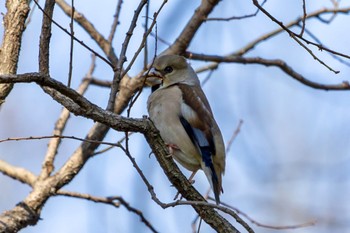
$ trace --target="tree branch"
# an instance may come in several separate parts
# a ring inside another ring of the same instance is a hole
[[[307,79],[302,75],[297,72],[284,61],[279,59],[270,60],[258,57],[245,58],[238,56],[226,56],[208,55],[202,54],[188,53],[187,56],[190,56],[194,60],[211,61],[217,64],[224,62],[225,63],[229,63],[252,64],[258,64],[266,66],[274,66],[280,69],[288,75],[299,82],[307,86],[317,89],[329,91],[330,90],[350,90],[350,84],[346,81],[342,82],[341,84],[329,85],[314,82]]]
[[[99,46],[103,51],[105,53],[109,60],[113,65],[115,67],[118,61],[118,59],[110,42],[104,38],[104,37],[85,16],[76,10],[74,12],[74,20],[86,31]],[[65,12],[67,16],[72,17],[72,7],[69,5],[63,0],[56,0],[57,5],[59,5],[61,9]]]
[[[102,197],[92,196],[92,195],[74,192],[70,192],[62,190],[57,191],[57,195],[82,199],[95,202],[96,203],[101,203],[110,205],[119,209],[120,205],[124,206],[127,210],[139,216],[141,221],[153,232],[157,232],[153,225],[148,221],[144,215],[140,210],[133,207],[121,197],[120,196],[106,197],[108,198]]]
[[[219,0],[208,0],[204,1],[201,1],[201,5],[196,9],[193,15],[176,40],[170,47],[163,52],[165,54],[183,54],[186,50],[193,39],[197,31],[202,24],[204,22],[205,22],[208,17],[208,16],[219,2]]]
[[[37,73],[30,73],[28,74],[18,75],[0,76],[0,83],[7,82],[35,82],[43,88],[47,86],[54,90],[50,95],[56,100],[76,115],[80,115],[94,120],[99,122],[118,131],[130,131],[143,133],[162,168],[164,172],[172,184],[177,188],[184,198],[191,201],[206,201],[191,184],[178,168],[172,159],[167,156],[167,149],[157,130],[149,120],[145,119],[136,119],[126,118],[104,110],[93,104],[73,90],[67,87],[63,84],[47,76],[44,76]],[[52,193],[59,189],[66,184],[78,173],[89,157],[88,157],[97,146],[94,142],[87,145],[94,145],[94,148],[86,148],[82,147],[81,150],[89,150],[81,153],[77,150],[58,172],[54,175],[34,186],[33,190],[23,202],[32,211],[28,212],[25,208],[16,205],[16,208],[10,211],[15,211],[19,208],[23,215],[21,228],[27,225],[30,217],[34,215],[28,213],[36,213],[37,217],[40,213],[40,209]],[[229,222],[210,207],[193,205],[193,207],[202,218],[206,222],[219,232],[238,232]],[[5,216],[1,215],[0,220],[1,222]]]
[[[30,186],[33,186],[37,178],[33,173],[21,167],[14,166],[2,160],[0,160],[0,172],[7,176],[19,181]]]
[[[6,4],[7,12],[3,19],[4,32],[1,46],[0,51],[0,74],[15,74],[17,70],[17,66],[19,55],[22,39],[22,35],[25,29],[25,23],[28,15],[29,9],[28,1],[6,0]],[[4,103],[5,99],[11,91],[13,86],[12,82],[7,84],[0,84],[0,107]]]

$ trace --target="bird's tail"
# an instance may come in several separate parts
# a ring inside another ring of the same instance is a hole
[[[214,193],[216,204],[219,205],[220,203],[220,194],[222,191],[221,183],[219,180],[218,174],[216,172],[213,164],[211,159],[209,163],[209,161],[204,161],[202,164],[202,169],[204,172],[207,178]]]

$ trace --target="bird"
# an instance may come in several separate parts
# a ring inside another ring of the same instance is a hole
[[[216,204],[220,205],[220,194],[223,193],[222,182],[222,176],[225,171],[225,148],[221,132],[215,120],[209,103],[201,87],[196,73],[184,57],[179,55],[162,55],[155,58],[149,77],[155,77],[161,80],[161,84],[157,89],[153,89],[147,101],[147,109],[151,120],[160,133],[160,135],[168,147],[170,153],[175,160],[188,170],[193,172],[190,177],[190,181],[199,169],[203,170],[214,193]]]

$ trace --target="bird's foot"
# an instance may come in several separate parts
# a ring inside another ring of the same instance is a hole
[[[174,150],[179,150],[179,147],[175,144],[170,143],[166,143],[166,145],[168,149],[169,153],[167,157],[172,157],[174,153]]]

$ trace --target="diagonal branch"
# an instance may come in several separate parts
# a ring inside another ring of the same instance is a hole
[[[158,161],[169,180],[179,191],[185,199],[192,201],[206,201],[189,182],[176,165],[172,158],[169,158],[167,149],[157,130],[148,119],[136,119],[126,118],[104,110],[93,104],[73,90],[67,87],[63,84],[47,76],[44,76],[37,73],[29,73],[31,74],[0,76],[0,83],[7,82],[35,82],[43,88],[48,86],[55,91],[47,92],[53,98],[75,114],[89,118],[101,123],[94,127],[104,126],[113,128],[118,131],[131,131],[143,133]],[[39,217],[40,210],[51,194],[72,180],[74,176],[78,173],[98,144],[90,143],[78,150],[84,150],[84,152],[76,151],[61,169],[54,175],[34,186],[33,190],[22,203],[4,215],[0,215],[0,221],[12,223],[6,226],[18,227],[22,228],[29,224],[35,224]],[[238,232],[228,221],[217,213],[212,207],[193,205],[193,207],[203,220],[219,232]],[[23,219],[20,223],[6,218],[19,212]]]
[[[163,52],[165,54],[183,54],[186,50],[193,39],[197,31],[202,24],[204,22],[205,22],[208,17],[208,16],[219,2],[219,0],[209,0],[205,1],[201,1],[201,5],[197,8],[189,21],[175,41],[168,49]]]
[[[118,61],[117,57],[111,44],[108,40],[104,38],[104,37],[85,16],[76,10],[74,10],[74,20],[86,31],[99,46],[101,48],[113,65],[115,67]],[[57,5],[68,15],[66,16],[72,17],[72,7],[69,5],[63,0],[56,0]]]
[[[303,19],[308,20],[314,18],[318,18],[326,14],[349,14],[350,10],[350,6],[345,8],[341,8],[333,9],[326,8],[319,10],[313,12],[308,14],[304,17],[299,17],[296,19],[286,24],[285,25],[286,28],[291,28],[291,27],[299,25]],[[239,56],[245,54],[251,50],[257,45],[262,42],[271,38],[284,31],[284,29],[283,28],[279,28],[277,29],[264,35],[249,43],[247,45],[235,52],[230,55],[235,55]]]
[[[316,60],[331,71],[337,74],[340,72],[334,70],[320,59],[316,56],[313,53],[308,47],[300,41],[304,41],[306,44],[310,44],[317,47],[320,50],[324,50],[331,53],[350,59],[350,56],[338,52],[327,48],[324,48],[323,46],[316,43],[310,41],[297,34],[292,31],[281,22],[279,21],[260,5],[257,0],[253,0],[253,4],[269,18],[274,22],[279,25],[282,29],[288,33],[291,37],[293,39],[302,47]]]
[[[126,34],[125,38],[122,44],[121,53],[120,51],[119,59],[116,66],[113,79],[110,93],[108,101],[107,109],[110,111],[114,111],[117,92],[118,92],[120,82],[123,77],[123,65],[127,59],[126,54],[128,47],[130,41],[137,24],[137,20],[143,8],[146,4],[148,0],[142,0],[135,11],[128,30]]]

